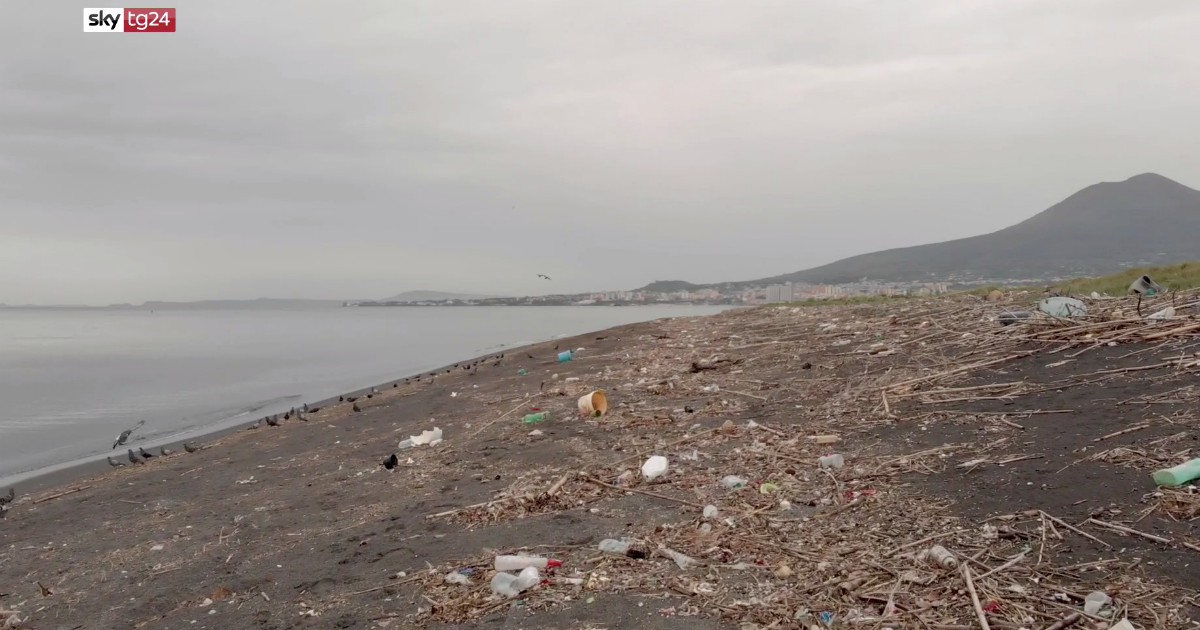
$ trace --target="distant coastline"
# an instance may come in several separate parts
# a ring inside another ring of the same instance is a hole
[[[344,308],[399,307],[426,308],[435,307],[481,307],[504,306],[577,306],[613,307],[643,307],[668,305],[691,306],[737,306],[741,304],[732,300],[724,301],[666,301],[644,302],[609,302],[579,301],[565,298],[560,300],[551,298],[514,298],[507,300],[480,302],[469,301],[427,302],[390,302],[370,301],[342,303]]]

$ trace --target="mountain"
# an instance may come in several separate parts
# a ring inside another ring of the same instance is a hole
[[[379,300],[381,302],[410,302],[433,301],[462,300],[471,300],[487,298],[496,296],[451,293],[447,292],[420,290],[409,291]]]
[[[850,257],[823,266],[756,281],[735,283],[741,285],[787,282],[806,283],[845,283],[868,279],[881,281],[1052,279],[1107,274],[1127,267],[1164,264],[1195,259],[1200,239],[1200,192],[1155,173],[1145,173],[1120,182],[1106,182],[1089,186],[1025,221],[993,233],[943,242],[888,250]]]

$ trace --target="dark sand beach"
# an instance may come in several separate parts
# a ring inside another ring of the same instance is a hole
[[[1196,401],[1187,330],[1172,323],[1124,323],[1120,300],[1096,306],[1100,325],[1049,322],[1004,328],[986,319],[997,306],[966,298],[873,305],[754,309],[630,325],[493,355],[471,370],[453,368],[354,402],[329,405],[301,420],[209,437],[200,452],[153,458],[147,465],[81,470],[23,488],[0,527],[0,614],[35,629],[548,628],[806,628],[811,626],[967,629],[1047,628],[1078,613],[1070,627],[1106,628],[1125,616],[1139,628],[1189,628],[1200,575],[1200,541],[1190,521],[1200,514],[1200,502],[1185,490],[1158,490],[1150,480],[1152,470],[1196,456]],[[513,599],[491,594],[492,559],[505,553],[533,553],[563,561],[539,585]],[[580,418],[575,399],[594,388],[606,391],[612,407],[603,418]],[[397,451],[397,442],[437,425],[445,441]],[[659,479],[641,479],[640,467],[649,455],[667,456],[671,468]],[[1084,596],[1102,589],[1114,601],[1095,614],[1082,614]],[[601,553],[601,539],[632,538],[628,555]],[[955,556],[953,566],[939,565],[921,553],[938,543]],[[821,470],[818,456],[843,454],[845,466]],[[541,424],[521,422],[534,409],[551,412]],[[558,350],[583,348],[569,363],[555,362]],[[380,463],[395,451],[400,465],[388,472]],[[744,478],[744,487],[727,487],[732,474]]]

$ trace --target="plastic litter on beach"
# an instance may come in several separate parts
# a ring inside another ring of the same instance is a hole
[[[1093,591],[1085,597],[1083,610],[1086,615],[1098,615],[1104,607],[1108,606],[1112,600],[1107,594],[1102,591]]]
[[[582,396],[578,399],[577,404],[580,414],[587,417],[600,417],[607,413],[608,407],[608,401],[605,392],[600,390],[596,390]]]
[[[1190,482],[1200,477],[1200,458],[1196,458],[1170,468],[1159,470],[1153,473],[1153,479],[1156,484],[1160,486],[1173,487],[1180,486]]]
[[[842,455],[838,454],[833,454],[829,455],[818,457],[818,464],[821,469],[835,469],[842,468],[844,464],[844,459]]]
[[[1073,318],[1086,316],[1088,312],[1087,306],[1081,301],[1077,299],[1065,297],[1049,297],[1038,302],[1038,309],[1042,312],[1053,317],[1062,318]]]
[[[1147,316],[1146,319],[1151,320],[1163,320],[1170,319],[1176,316],[1176,308],[1169,306]]]
[[[526,424],[535,424],[543,422],[549,419],[550,415],[549,412],[542,411],[540,412],[528,414],[524,416],[522,422]]]
[[[549,558],[537,556],[509,555],[500,555],[495,558],[494,563],[494,568],[498,571],[518,571],[530,567],[534,567],[540,569],[555,568],[563,566],[561,562],[557,560]]]
[[[423,431],[422,433],[408,438],[400,442],[398,446],[401,449],[411,448],[416,446],[425,445],[433,446],[439,444],[443,439],[443,433],[440,428],[435,427],[432,429]]]
[[[462,585],[469,585],[471,582],[470,577],[457,571],[451,571],[444,576],[444,580],[446,583]]]
[[[647,459],[642,466],[641,470],[643,475],[646,479],[651,481],[660,477],[667,472],[669,465],[668,461],[666,457],[656,455]]]
[[[721,479],[721,482],[723,486],[728,489],[738,489],[746,487],[748,480],[743,477],[735,475],[728,475]]]
[[[517,575],[505,572],[497,572],[491,580],[490,587],[493,593],[504,597],[513,598],[541,583],[541,575],[536,567],[531,566],[524,569]]]

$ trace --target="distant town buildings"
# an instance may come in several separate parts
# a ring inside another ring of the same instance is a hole
[[[558,305],[613,306],[668,303],[746,305],[773,304],[854,297],[885,296],[928,296],[948,293],[950,285],[944,282],[890,282],[862,281],[857,283],[828,284],[784,283],[753,287],[720,287],[669,292],[613,291],[574,295],[553,295],[512,298],[489,298],[483,299],[410,302],[368,302],[346,303],[343,306],[435,306]]]

